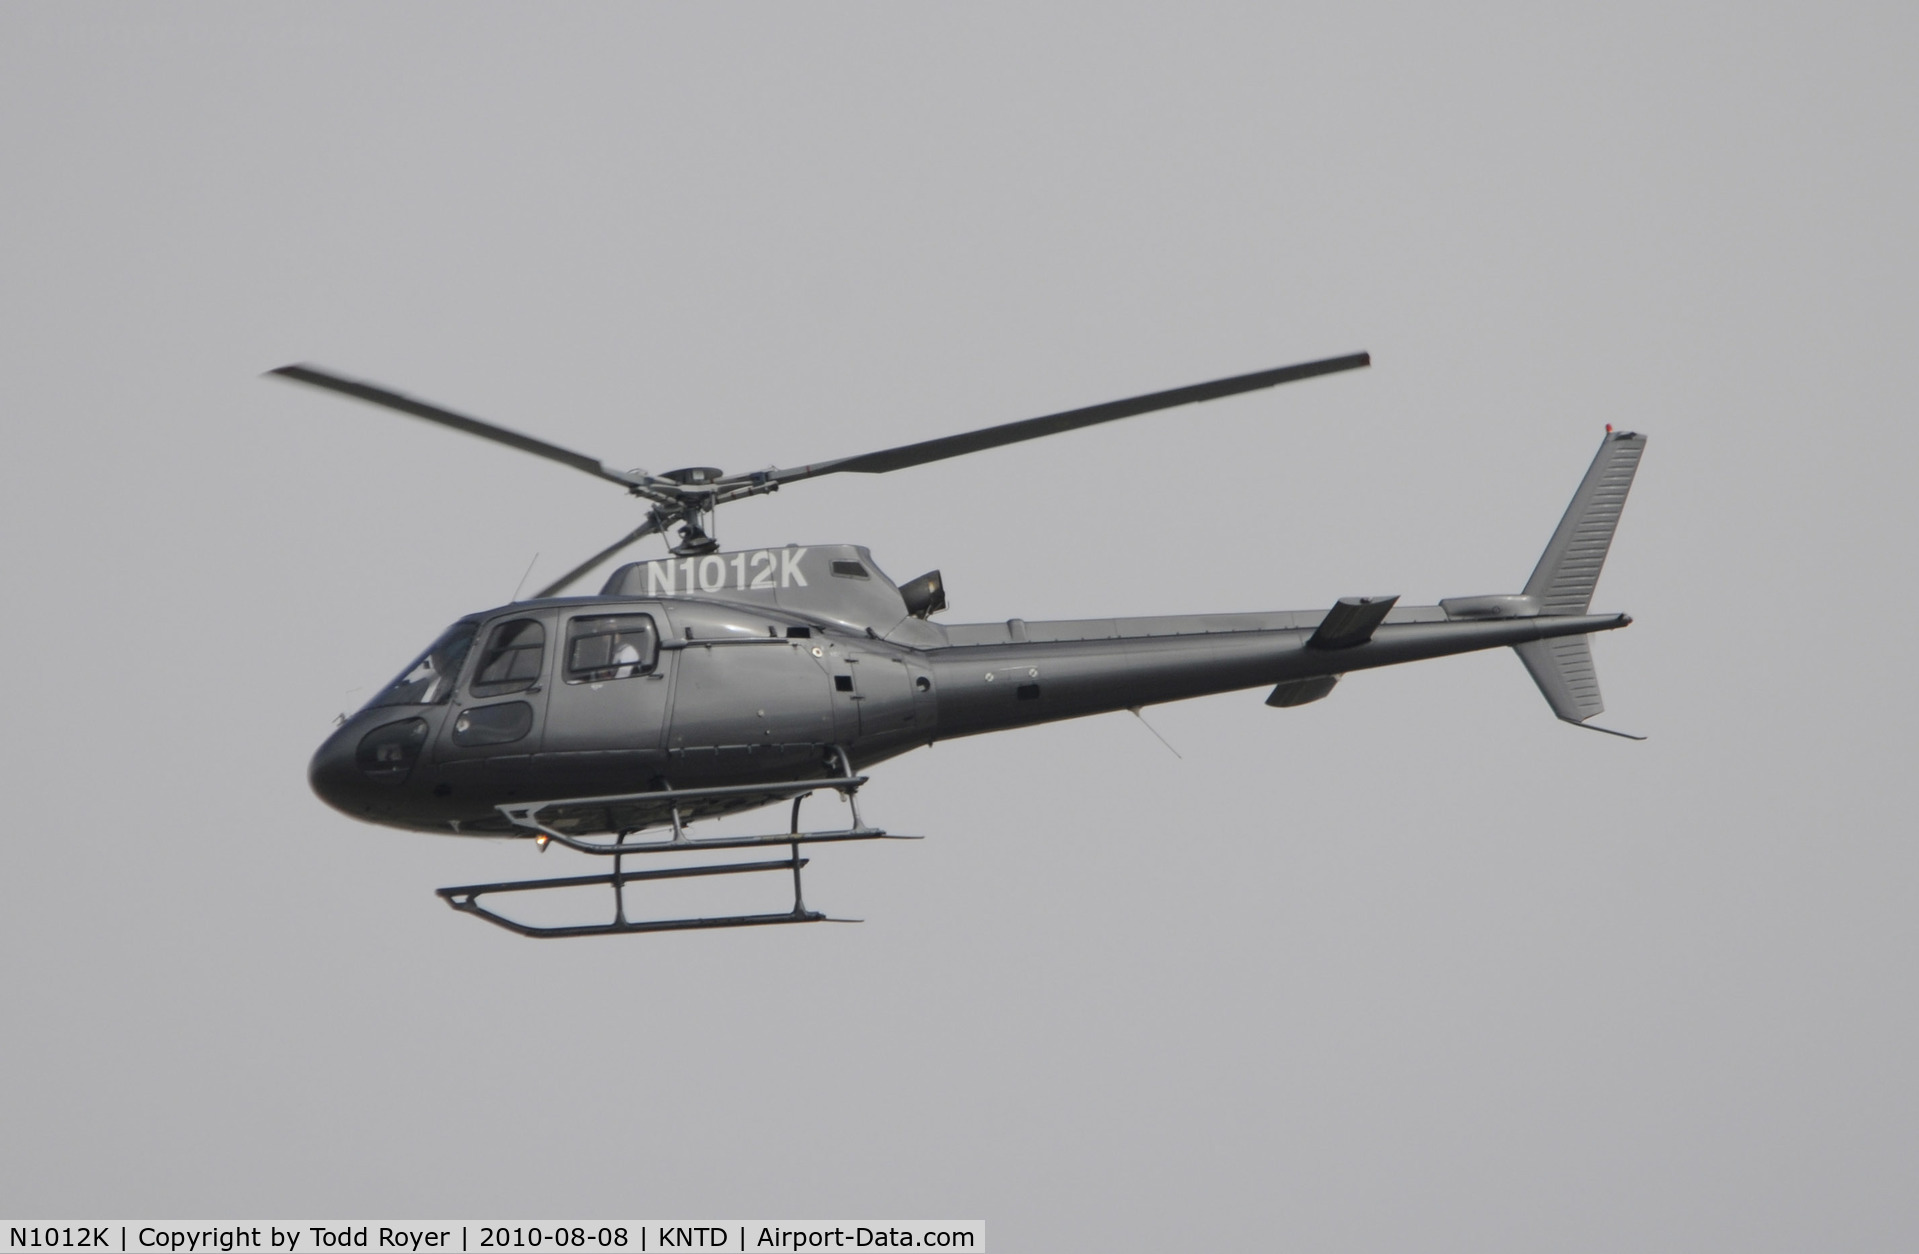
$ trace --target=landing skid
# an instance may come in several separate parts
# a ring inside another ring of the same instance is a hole
[[[853,775],[844,753],[839,755],[844,775],[771,785],[728,786],[502,805],[498,809],[515,825],[533,832],[542,851],[550,840],[580,852],[614,858],[611,874],[549,878],[447,887],[435,891],[453,908],[524,936],[546,938],[728,928],[816,922],[859,922],[851,919],[836,919],[805,907],[800,871],[811,860],[800,856],[800,845],[881,839],[918,839],[867,826],[860,817],[855,794],[867,778]],[[784,912],[636,920],[627,918],[626,888],[633,883],[790,870],[794,892],[792,909]],[[747,795],[762,795],[794,801],[789,832],[755,836],[694,839],[686,835],[681,809],[701,802]],[[528,924],[491,910],[479,900],[490,895],[597,886],[612,888],[614,911],[610,922],[552,926]],[[610,843],[587,840],[564,832],[541,816],[553,813],[608,811],[637,804],[665,806],[671,815],[671,838],[630,843],[624,831]],[[786,845],[791,855],[777,860],[726,862],[626,872],[622,864],[627,855],[753,848]],[[840,792],[849,801],[854,825],[844,830],[800,832],[799,811],[805,796],[824,788]]]

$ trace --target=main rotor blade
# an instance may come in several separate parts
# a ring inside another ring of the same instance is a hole
[[[557,595],[565,587],[626,547],[658,531],[659,527],[654,519],[650,517],[641,526],[571,570],[557,580],[538,591],[533,599],[541,599]]]
[[[1235,395],[1321,375],[1369,366],[1370,354],[1362,352],[1203,383],[999,425],[975,431],[821,463],[766,472],[767,481],[787,482],[838,472],[883,473],[1163,409]],[[743,480],[750,476],[732,476],[728,479]]]
[[[550,443],[445,409],[372,384],[345,378],[308,365],[296,364],[281,367],[267,372],[395,410],[551,460],[628,487],[641,486],[640,481],[621,472],[609,469],[597,460]]]

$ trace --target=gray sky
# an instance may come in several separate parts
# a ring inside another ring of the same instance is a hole
[[[0,363],[9,837],[0,847],[0,1212],[17,1216],[982,1216],[997,1249],[1883,1249],[1919,1236],[1913,718],[1910,353],[1915,337],[1915,18],[1897,5],[1387,6],[135,7],[11,4],[0,10]],[[804,483],[722,519],[731,543],[865,542],[896,579],[942,567],[958,621],[1322,606],[1341,594],[1399,592],[1410,602],[1519,588],[1609,421],[1653,437],[1596,603],[1639,620],[1596,646],[1610,723],[1653,736],[1637,746],[1564,728],[1505,652],[1352,677],[1325,703],[1278,712],[1249,692],[1154,711],[1179,760],[1125,715],[937,746],[882,768],[864,798],[872,818],[928,841],[821,854],[808,899],[864,924],[537,945],[451,915],[434,886],[582,869],[562,856],[353,825],[309,796],[303,768],[330,724],[458,614],[505,601],[532,556],[548,578],[638,521],[617,490],[493,446],[256,376],[299,359],[379,380],[629,466],[792,464],[1363,347],[1374,369],[896,474]]]

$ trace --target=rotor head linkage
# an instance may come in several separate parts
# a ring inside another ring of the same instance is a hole
[[[715,490],[709,487],[698,491],[699,485],[713,484],[721,474],[718,468],[698,467],[668,472],[664,477],[684,486],[677,493],[677,509],[672,520],[679,523],[678,540],[669,542],[670,551],[679,556],[698,556],[715,551],[719,546],[714,527],[714,513],[718,503]]]

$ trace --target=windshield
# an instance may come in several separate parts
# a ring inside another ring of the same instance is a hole
[[[366,708],[400,705],[423,705],[444,703],[450,698],[461,666],[474,641],[478,628],[477,623],[461,622],[448,629],[425,653],[369,703]]]

